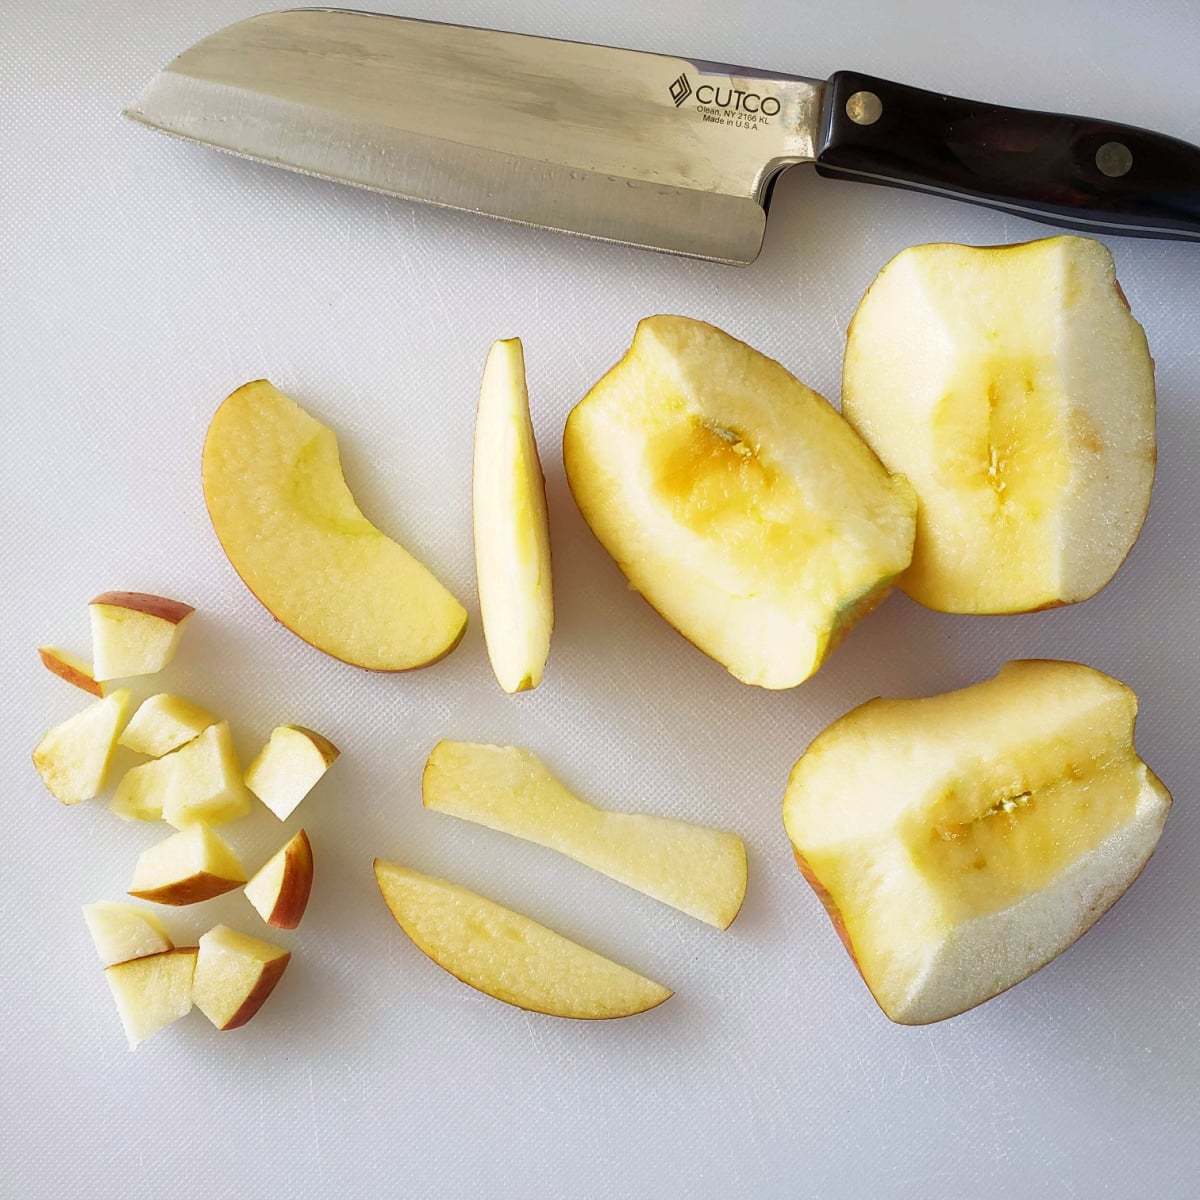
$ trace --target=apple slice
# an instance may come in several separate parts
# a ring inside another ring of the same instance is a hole
[[[433,961],[467,985],[517,1007],[550,1015],[583,1019],[605,1019],[632,1015],[656,1007],[672,995],[671,990],[599,955],[526,918],[460,886],[414,872],[399,865],[376,859],[374,866],[378,886],[394,918],[414,944]]]
[[[942,1020],[977,1005],[1033,973],[1077,939],[1114,903],[1139,873],[1156,845],[1171,802],[1169,793],[1135,752],[1133,738],[1137,700],[1127,687],[1091,668],[1070,662],[1022,661],[1008,664],[996,677],[956,692],[924,699],[873,700],[840,718],[815,740],[793,770],[784,801],[784,820],[799,866],[827,908],[843,941],[884,1013],[896,1023],[921,1024]]]
[[[202,469],[204,496],[217,538],[237,573],[273,616],[301,638],[336,658],[371,670],[394,671],[424,666],[446,655],[458,644],[466,625],[466,611],[420,562],[370,524],[356,505],[342,476],[335,434],[263,379],[243,386],[225,400],[214,415],[204,446]]]
[[[264,747],[246,772],[245,785],[281,820],[285,820],[311,790],[340,754],[338,748],[322,735],[302,726],[286,725],[275,729]]]
[[[911,559],[916,499],[905,480],[890,475],[830,404],[767,357],[709,325],[685,317],[655,316],[641,321],[628,354],[570,412],[562,446],[568,481],[581,513],[632,584],[678,631],[743,681],[768,688],[790,688],[809,678],[853,624],[880,603]]]
[[[169,793],[174,764],[169,756],[130,767],[123,775],[109,804],[110,811],[124,820],[155,821],[162,819],[163,805]]]
[[[106,694],[104,684],[96,680],[91,665],[81,658],[64,649],[50,646],[40,646],[38,652],[41,662],[50,671],[67,682],[97,697],[102,697]]]
[[[161,693],[149,697],[139,706],[119,739],[120,744],[136,752],[158,758],[185,744],[217,722],[218,718],[201,707],[175,695]]]
[[[251,811],[251,799],[244,785],[228,722],[222,721],[207,728],[195,738],[159,761],[170,764],[167,790],[163,800],[162,817],[179,830],[200,821],[215,826],[244,818]]]
[[[83,915],[101,962],[106,966],[175,949],[174,945],[162,923],[151,911],[128,904],[107,902],[99,902],[82,906]]]
[[[100,681],[151,674],[162,669],[173,659],[184,628],[194,611],[191,605],[152,594],[133,592],[106,592],[94,598],[89,605],[91,623],[95,680]]]
[[[290,952],[220,924],[200,937],[193,986],[193,1001],[218,1030],[225,1031],[243,1026],[256,1014],[276,986],[290,960]]]
[[[195,823],[149,848],[139,856],[128,892],[135,897],[171,906],[187,905],[207,900],[246,884],[246,875],[235,853],[205,823]]]
[[[544,481],[530,417],[522,343],[515,338],[493,343],[485,364],[475,428],[473,476],[473,526],[479,597],[484,636],[493,671],[502,689],[510,694],[535,688],[542,679],[554,623],[550,541]]]
[[[747,880],[746,852],[741,839],[734,834],[654,815],[613,812],[598,808],[570,793],[531,751],[515,747],[442,741],[433,749],[424,771],[422,783],[424,807],[478,823],[550,848],[722,930],[732,923],[744,899]]]
[[[103,790],[118,736],[127,716],[131,698],[128,689],[121,688],[100,699],[46,733],[33,752],[33,763],[47,788],[61,802],[69,805],[93,798]]]
[[[849,329],[843,380],[843,413],[889,468],[907,476],[920,500],[914,562],[899,584],[913,599],[942,612],[1011,613],[1077,602],[1094,595],[1112,578],[1139,534],[1150,500],[1156,457],[1154,376],[1146,340],[1116,281],[1112,255],[1103,245],[1084,237],[1061,236],[1019,245],[980,248],[945,244],[917,246],[901,253],[884,268],[862,301]]]
[[[172,949],[107,966],[105,973],[127,1036],[130,1049],[134,1049],[143,1041],[188,1013],[192,1007],[192,985],[197,956],[197,947]]]
[[[313,879],[313,859],[311,845],[306,833],[302,828],[254,874],[243,890],[247,898],[265,922],[278,928],[293,929],[299,925],[309,900]]]

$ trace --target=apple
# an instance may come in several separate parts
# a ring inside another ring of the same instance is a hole
[[[119,739],[120,744],[138,753],[158,758],[183,745],[217,722],[218,718],[201,707],[175,695],[160,693],[148,698],[139,706]]]
[[[544,481],[530,416],[522,343],[515,338],[494,342],[486,359],[475,426],[473,473],[473,528],[480,608],[487,651],[497,681],[506,693],[535,689],[542,679],[554,622],[550,540]]]
[[[103,790],[117,739],[128,713],[131,697],[128,689],[120,688],[93,703],[46,733],[32,753],[33,763],[49,791],[64,804],[74,804],[93,798]]]
[[[200,937],[193,984],[193,1001],[218,1030],[225,1031],[243,1026],[255,1015],[276,986],[290,960],[290,952],[219,924]]]
[[[199,821],[211,825],[228,823],[245,817],[251,811],[251,799],[244,785],[228,722],[222,721],[210,726],[192,740],[159,761],[170,764],[162,810],[163,819],[180,830]]]
[[[790,688],[810,677],[853,624],[882,601],[910,560],[915,526],[916,499],[905,480],[891,475],[836,411],[779,364],[710,325],[683,316],[654,316],[641,321],[627,355],[573,409],[565,427],[563,451],[568,483],[585,520],[636,589],[683,635],[744,682],[775,689]]]
[[[583,1019],[605,1019],[632,1015],[656,1007],[672,995],[671,990],[599,955],[498,904],[457,885],[417,873],[398,864],[375,859],[374,868],[378,886],[393,917],[418,948],[441,967],[469,986],[517,1007],[550,1015]]]
[[[203,451],[202,470],[204,496],[217,538],[237,573],[272,615],[295,634],[333,657],[373,670],[394,671],[424,666],[448,654],[460,641],[467,619],[465,610],[419,561],[369,523],[355,503],[342,475],[335,434],[263,379],[240,387],[220,405],[210,424]]]
[[[67,682],[97,697],[103,697],[106,690],[103,683],[95,679],[93,669],[85,660],[64,649],[50,646],[42,646],[38,648],[39,659],[47,669]]]
[[[1140,532],[1150,499],[1156,460],[1154,373],[1146,339],[1117,283],[1111,253],[1097,241],[1063,235],[1020,245],[981,248],[944,244],[910,247],[886,265],[858,307],[849,330],[842,390],[843,413],[890,470],[905,474],[920,497],[914,560],[899,584],[914,599],[935,610],[960,613],[1013,613],[1072,603],[1092,597],[1112,578]]]
[[[105,973],[128,1039],[130,1049],[188,1013],[192,1007],[192,981],[198,953],[196,947],[176,948],[110,965]]]
[[[109,804],[110,811],[124,820],[151,821],[161,820],[163,813],[163,805],[170,788],[174,763],[169,756],[142,763],[128,769],[122,777]]]
[[[147,593],[113,591],[96,596],[89,604],[91,624],[95,680],[100,681],[151,674],[163,669],[173,658],[184,628],[194,611],[191,605]]]
[[[133,905],[109,902],[98,902],[82,906],[83,915],[101,962],[106,966],[174,949],[174,945],[160,920],[150,911]]]
[[[246,772],[245,785],[281,820],[285,821],[338,757],[340,751],[324,736],[302,726],[286,725],[274,729],[268,741]]]
[[[138,898],[172,906],[188,905],[210,899],[246,884],[246,875],[235,853],[204,822],[197,822],[145,850],[138,858],[128,893]]]
[[[513,747],[442,741],[433,750],[424,769],[422,784],[424,807],[481,824],[554,850],[722,930],[732,923],[744,899],[747,881],[746,849],[735,834],[655,815],[614,812],[599,808],[571,794],[530,750]]]
[[[1072,944],[1119,898],[1145,865],[1159,838],[1172,798],[1133,748],[1137,698],[1129,688],[1098,671],[1072,662],[1020,661],[1007,664],[995,677],[962,690],[924,699],[874,699],[837,720],[814,741],[792,772],[783,804],[784,824],[801,870],[824,904],[862,976],[885,1014],[900,1024],[926,1024],[963,1012],[1024,979]]]
[[[311,844],[305,831],[301,829],[254,874],[243,890],[247,898],[265,922],[278,928],[293,929],[299,925],[309,900],[313,879],[313,860]]]

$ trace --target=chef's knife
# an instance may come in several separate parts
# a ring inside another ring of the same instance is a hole
[[[810,161],[821,174],[936,192],[1083,231],[1200,240],[1200,148],[1168,136],[1101,120],[1021,110],[945,96],[848,71],[823,81],[683,58],[344,10],[300,9],[265,14],[236,23],[189,48],[155,78],[125,113],[159,129],[250,158],[391,194],[581,235],[731,263],[751,263],[760,251],[772,186],[783,168]]]

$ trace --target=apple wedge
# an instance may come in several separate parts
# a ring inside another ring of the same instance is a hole
[[[414,872],[399,865],[376,859],[374,866],[378,886],[393,917],[418,948],[441,967],[468,985],[516,1007],[549,1015],[582,1019],[603,1019],[629,1016],[656,1007],[672,995],[671,990],[583,947],[526,918],[460,886]]]
[[[193,1001],[218,1030],[225,1031],[243,1026],[258,1012],[281,978],[290,960],[290,952],[274,945],[238,932],[224,925],[218,925],[200,937],[193,983]]]
[[[324,736],[302,726],[286,725],[275,729],[264,747],[246,772],[245,785],[281,820],[287,819],[340,754],[338,748]]]
[[[810,677],[853,624],[882,601],[911,559],[917,501],[906,481],[888,473],[836,410],[777,363],[710,325],[684,317],[655,315],[640,322],[628,353],[573,409],[565,427],[563,451],[568,483],[585,520],[639,593],[688,639],[743,681],[768,688],[790,688]]]
[[[654,815],[614,812],[598,808],[570,793],[531,751],[515,747],[443,741],[433,749],[421,780],[425,808],[459,817],[557,851],[620,882],[718,928],[727,928],[738,914],[748,882],[746,852],[741,839],[734,834]]]
[[[64,804],[72,805],[95,797],[103,790],[117,739],[128,713],[131,697],[127,689],[121,688],[100,699],[46,733],[32,753],[33,763],[49,791]]]
[[[156,821],[162,819],[164,803],[169,793],[174,763],[168,755],[167,757],[142,763],[128,769],[122,777],[109,804],[110,811],[124,820],[133,821]]]
[[[114,591],[98,595],[89,604],[91,624],[95,680],[100,681],[152,674],[164,668],[174,658],[184,627],[195,611],[190,605],[152,594]]]
[[[826,906],[844,943],[886,1016],[902,1024],[940,1021],[979,1004],[1032,974],[1082,935],[1121,895],[1142,869],[1158,841],[1172,798],[1135,751],[1133,739],[1137,701],[1130,689],[1096,670],[1071,662],[1021,661],[1008,664],[994,678],[955,692],[923,699],[872,700],[837,720],[814,741],[792,772],[784,800],[784,823],[801,870]]]
[[[198,953],[195,947],[172,949],[107,966],[105,975],[116,1004],[131,1049],[170,1024],[186,1015],[192,1009],[192,981]]]
[[[235,853],[204,823],[196,823],[147,849],[139,856],[128,892],[137,898],[172,906],[187,905],[207,900],[246,884],[246,875]]]
[[[849,330],[842,388],[843,413],[890,470],[905,474],[920,497],[914,560],[899,584],[912,598],[936,610],[963,613],[1012,613],[1072,603],[1092,597],[1112,578],[1140,533],[1150,500],[1156,456],[1154,373],[1146,339],[1117,284],[1112,256],[1101,243],[1077,236],[1061,236],[1019,245],[980,248],[946,244],[917,246],[901,253],[884,268],[860,304]]]
[[[207,728],[195,738],[159,761],[170,764],[167,790],[164,797],[162,817],[179,830],[200,821],[212,825],[225,824],[246,817],[251,810],[251,798],[244,785],[228,722],[222,721]]]
[[[373,670],[394,671],[424,666],[446,655],[458,644],[466,625],[466,611],[420,562],[370,524],[356,505],[342,475],[335,434],[263,379],[242,386],[225,400],[214,415],[204,445],[202,469],[204,496],[217,538],[237,573],[273,616],[299,637],[338,659]]]
[[[248,900],[267,924],[284,929],[294,929],[299,925],[309,900],[313,879],[313,860],[311,844],[305,831],[301,829],[254,874],[243,890]]]
[[[38,648],[39,657],[43,665],[52,673],[76,687],[97,697],[103,697],[106,690],[103,683],[96,680],[91,665],[81,658],[66,650],[51,646],[43,646]]]
[[[147,698],[137,709],[119,739],[120,744],[138,753],[158,758],[187,743],[218,721],[217,717],[201,707],[175,695],[160,693]]]
[[[494,342],[486,360],[476,418],[473,469],[473,527],[478,588],[483,631],[493,672],[502,689],[509,694],[533,689],[542,681],[554,621],[549,528],[543,475],[530,417],[523,350],[519,338]]]
[[[101,962],[106,966],[175,949],[174,945],[162,923],[152,912],[133,905],[109,902],[98,902],[82,906],[83,915]]]

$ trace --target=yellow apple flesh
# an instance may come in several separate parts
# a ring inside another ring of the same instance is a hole
[[[83,906],[83,915],[102,965],[107,966],[137,958],[160,953],[173,949],[174,945],[160,920],[149,910],[128,904],[108,902],[99,902]]]
[[[305,831],[301,829],[254,874],[243,890],[248,900],[266,923],[278,928],[293,929],[299,925],[309,900],[313,879],[313,858],[311,844]]]
[[[89,603],[95,679],[99,681],[152,674],[164,668],[173,658],[186,624],[195,611],[190,605],[152,594],[132,592],[107,592],[96,597]]]
[[[162,819],[164,803],[168,795],[174,763],[169,755],[163,758],[139,764],[128,769],[122,777],[109,804],[110,811],[125,820],[154,821]]]
[[[33,752],[33,763],[47,788],[61,802],[69,805],[93,798],[103,790],[117,739],[127,717],[131,698],[129,691],[121,687],[47,732]]]
[[[243,782],[241,768],[236,755],[228,722],[223,721],[210,726],[195,738],[160,761],[171,765],[162,811],[162,818],[179,830],[197,822],[216,825],[238,820],[249,814],[252,802]]]
[[[245,785],[281,820],[286,820],[339,756],[338,748],[321,734],[301,726],[287,725],[275,729],[264,747],[246,772]]]
[[[204,823],[196,823],[147,849],[138,858],[128,893],[136,897],[165,905],[179,906],[202,902],[244,885],[247,881],[244,870],[235,853]]]
[[[136,752],[157,758],[169,753],[190,741],[219,719],[203,708],[175,695],[161,693],[147,698],[138,708],[119,739],[119,743]]]
[[[44,666],[54,674],[69,683],[97,697],[103,697],[106,691],[104,684],[95,679],[92,666],[81,658],[62,648],[50,646],[43,646],[38,648],[39,657]]]
[[[192,984],[197,955],[196,947],[177,948],[111,965],[104,970],[131,1048],[135,1050],[138,1044],[188,1013],[192,1007]]]
[[[466,611],[419,561],[373,526],[359,510],[342,476],[335,434],[265,380],[244,385],[225,400],[213,417],[204,446],[202,468],[204,495],[216,535],[235,570],[272,615],[301,638],[338,659],[373,670],[394,671],[424,666],[446,655],[458,644],[466,625]]]
[[[290,952],[219,924],[200,937],[192,989],[194,1003],[218,1030],[225,1031],[243,1026],[258,1012],[281,978],[290,960]]]

